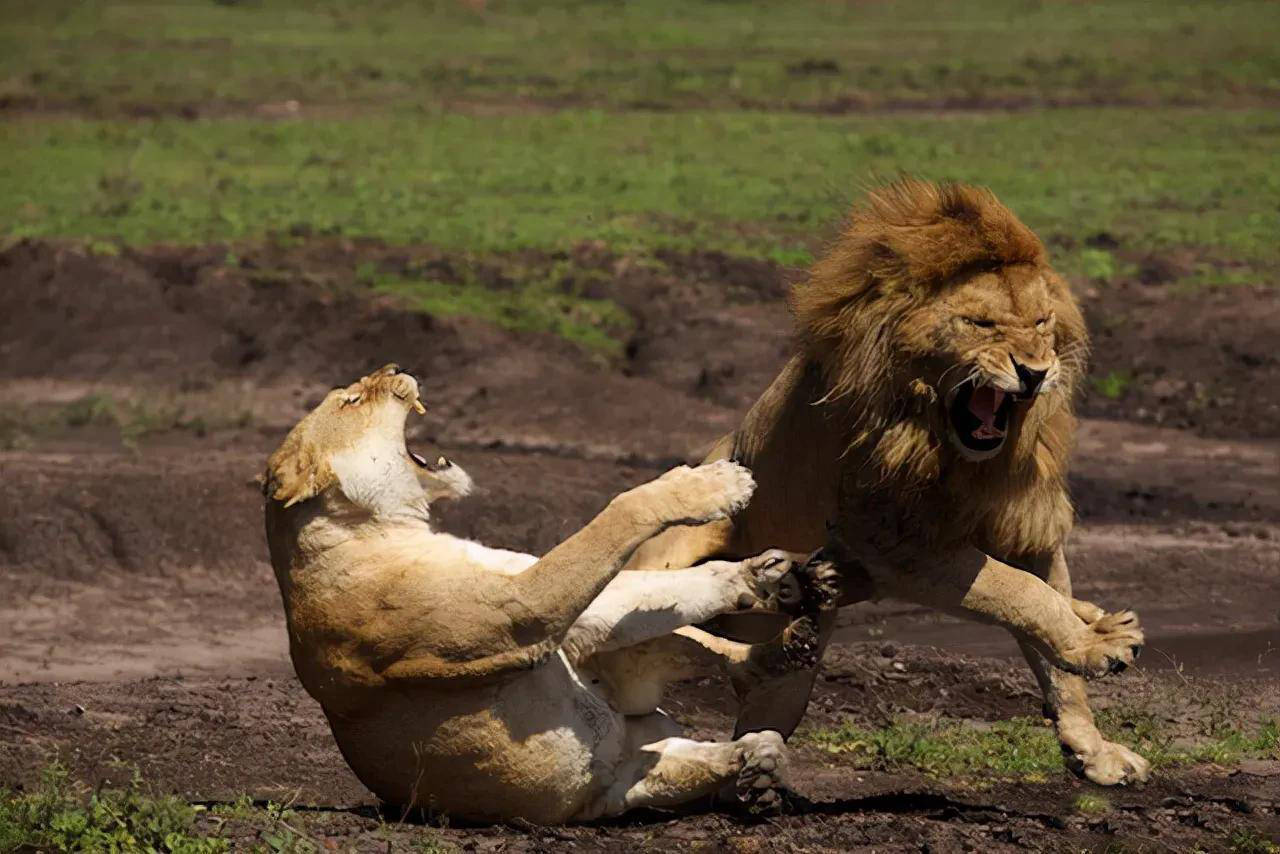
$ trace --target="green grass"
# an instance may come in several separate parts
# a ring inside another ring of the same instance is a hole
[[[1118,255],[1188,247],[1200,264],[1190,274],[1210,278],[1217,262],[1230,261],[1235,280],[1269,282],[1279,254],[1280,209],[1280,177],[1273,168],[1280,123],[1270,112],[1085,109],[929,119],[915,117],[833,118],[745,113],[609,114],[587,111],[538,116],[443,116],[270,123],[256,120],[118,122],[23,120],[0,125],[0,235],[59,236],[133,243],[257,240],[273,230],[363,236],[479,252],[570,246],[582,240],[602,240],[616,249],[695,245],[799,261],[818,247],[866,181],[906,170],[929,177],[951,177],[986,183],[1056,247],[1059,265],[1072,274],[1105,278],[1117,271],[1113,254],[1084,244],[1102,231],[1119,243]]]
[[[1063,102],[1090,103],[1255,103],[1280,96],[1280,16],[1267,0],[1215,3],[1108,0],[1090,3],[996,0],[943,4],[923,0],[865,3],[800,0],[787,3],[708,2],[691,4],[672,0],[496,0],[474,4],[453,0],[390,0],[373,4],[280,0],[184,0],[85,3],[53,0],[7,7],[0,26],[0,95],[15,103],[110,111],[137,105],[247,105],[296,99],[311,104],[436,108],[460,101],[518,106],[518,99],[620,108],[786,107]]]
[[[1086,815],[1101,815],[1111,811],[1112,805],[1108,799],[1100,795],[1089,793],[1083,793],[1073,800],[1073,807],[1075,811]]]
[[[1093,390],[1105,398],[1111,400],[1117,400],[1121,398],[1133,382],[1133,378],[1129,375],[1121,372],[1112,371],[1104,375],[1089,378]]]
[[[435,316],[468,316],[486,320],[506,329],[553,333],[588,350],[598,351],[605,355],[618,355],[622,346],[620,334],[631,325],[631,317],[612,301],[559,292],[548,282],[517,283],[509,290],[495,290],[475,282],[449,283],[421,279],[381,278],[374,285],[375,290],[400,296],[410,307]]]
[[[801,730],[797,739],[862,767],[892,770],[913,769],[937,778],[996,778],[1038,780],[1063,769],[1060,749],[1054,732],[1038,718],[1015,718],[981,726],[955,721],[924,722],[900,720],[881,728],[867,728],[848,722],[835,727]],[[1245,758],[1280,758],[1280,726],[1272,719],[1247,732],[1229,725],[1219,726],[1188,744],[1176,740],[1159,716],[1129,713],[1102,716],[1101,725],[1110,738],[1126,743],[1149,759],[1155,768],[1200,763],[1231,765]]]
[[[105,788],[92,790],[72,780],[64,767],[55,764],[46,769],[41,783],[33,792],[17,793],[0,788],[0,852],[27,850],[151,852],[173,852],[177,854],[211,854],[230,850],[227,841],[205,837],[194,830],[198,809],[174,797],[151,795],[144,790],[136,773],[124,789]]]

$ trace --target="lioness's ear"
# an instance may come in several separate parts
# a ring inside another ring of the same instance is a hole
[[[285,507],[313,498],[337,480],[327,461],[321,457],[310,443],[304,441],[294,442],[287,440],[269,459],[264,485],[264,494],[269,499],[283,502]]]
[[[283,502],[286,507],[313,498],[336,481],[336,477],[328,461],[311,437],[315,411],[304,418],[288,435],[277,450],[269,457],[264,483],[264,495],[269,499]],[[331,392],[326,404],[342,391]]]

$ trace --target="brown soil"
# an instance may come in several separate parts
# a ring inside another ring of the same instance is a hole
[[[310,832],[358,847],[372,841],[380,819],[335,750],[319,710],[298,687],[289,666],[277,593],[266,558],[255,475],[285,430],[330,386],[391,358],[412,366],[425,383],[431,412],[416,423],[412,444],[445,451],[470,470],[483,491],[440,515],[447,530],[539,552],[573,532],[615,493],[701,451],[729,428],[781,364],[791,344],[781,295],[788,272],[767,264],[706,253],[630,258],[586,245],[563,257],[530,254],[477,261],[424,250],[308,240],[302,248],[237,248],[238,264],[227,265],[225,248],[152,250],[102,258],[62,244],[21,243],[0,254],[0,381],[14,409],[60,406],[94,392],[122,399],[180,400],[205,420],[129,442],[103,423],[14,428],[0,459],[0,627],[0,784],[30,782],[48,757],[59,754],[88,779],[112,775],[113,758],[136,764],[158,786],[193,799],[226,800],[241,794],[307,804]],[[1088,300],[1100,375],[1115,370],[1212,389],[1216,409],[1198,396],[1157,393],[1145,379],[1119,400],[1087,399],[1074,482],[1081,520],[1071,555],[1080,596],[1140,610],[1150,637],[1141,670],[1097,685],[1101,705],[1142,689],[1175,721],[1185,697],[1232,691],[1256,716],[1280,715],[1280,618],[1276,571],[1280,564],[1280,369],[1269,345],[1280,315],[1271,292],[1238,290],[1190,297],[1134,282]],[[870,771],[803,747],[798,751],[798,788],[815,803],[766,824],[718,812],[682,817],[653,814],[567,831],[497,828],[434,831],[461,845],[508,850],[666,848],[679,845],[731,850],[1103,848],[1115,838],[1155,849],[1222,848],[1233,830],[1280,835],[1280,779],[1269,766],[1167,770],[1146,789],[1108,794],[1113,808],[1103,815],[1081,815],[1071,804],[1087,787],[1064,774],[1045,783],[970,784]],[[983,721],[1037,713],[1033,684],[1001,633],[890,602],[848,608],[809,716],[816,723],[928,714]],[[521,270],[544,271],[567,260],[566,289],[615,299],[637,318],[625,355],[610,362],[543,335],[509,333],[476,321],[420,316],[355,285],[360,263],[502,285]],[[732,711],[723,684],[682,684],[671,708],[697,734],[723,734]],[[421,830],[394,827],[377,831],[399,844]],[[246,407],[251,417],[218,422],[219,408]]]

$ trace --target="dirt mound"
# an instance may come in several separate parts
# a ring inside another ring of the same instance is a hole
[[[68,246],[23,242],[0,255],[0,270],[10,284],[0,295],[0,337],[4,340],[2,370],[6,377],[43,377],[133,381],[144,379],[158,386],[201,387],[218,378],[243,375],[267,384],[284,376],[354,376],[392,353],[404,353],[426,365],[453,365],[477,356],[484,348],[486,328],[406,311],[367,297],[314,286],[302,270],[283,276],[227,264],[227,250],[217,247],[194,250],[159,249],[116,257],[96,256]]]
[[[1280,434],[1280,359],[1275,344],[1280,334],[1280,290],[1240,286],[1210,290],[1193,295],[1171,293],[1158,259],[1149,259],[1138,280],[1112,284],[1084,304],[1094,346],[1092,365],[1093,387],[1081,405],[1084,414],[1192,429],[1203,435],[1227,437],[1274,437]]]

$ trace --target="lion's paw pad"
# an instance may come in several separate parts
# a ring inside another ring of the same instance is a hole
[[[736,788],[738,799],[755,811],[776,811],[781,809],[786,802],[788,794],[789,761],[782,738],[778,733],[771,731],[746,734],[739,740],[743,748],[742,764],[737,777]]]

